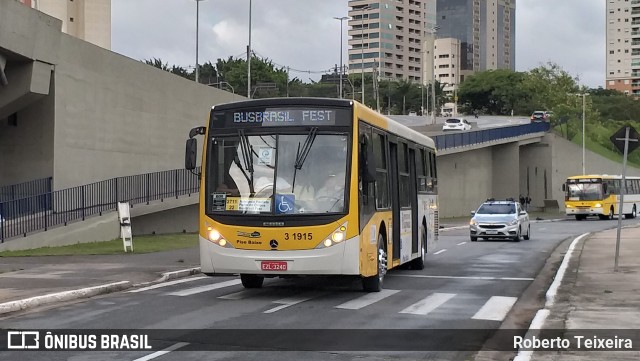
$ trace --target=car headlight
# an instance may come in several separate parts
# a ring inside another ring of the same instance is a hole
[[[518,219],[516,219],[512,220],[509,224],[510,225],[517,225],[518,223]]]
[[[472,226],[477,226],[478,224],[477,220],[473,219],[471,219],[469,223]]]

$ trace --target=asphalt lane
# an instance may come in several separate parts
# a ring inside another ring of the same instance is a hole
[[[141,329],[150,330],[167,329],[184,331],[156,343],[154,350],[180,346],[179,350],[156,356],[157,360],[189,360],[274,359],[344,360],[363,357],[368,360],[387,359],[469,359],[473,352],[375,352],[371,351],[345,352],[328,352],[324,351],[259,353],[246,351],[201,352],[203,347],[212,347],[213,339],[193,337],[193,331],[211,329],[253,329],[278,334],[287,330],[329,329],[344,330],[374,330],[378,329],[423,330],[429,329],[490,330],[498,328],[518,298],[527,288],[543,266],[547,258],[562,241],[581,234],[616,227],[617,221],[589,220],[585,221],[566,220],[558,222],[531,223],[532,239],[520,242],[502,241],[470,242],[467,228],[441,232],[437,250],[431,250],[425,270],[392,270],[385,279],[384,292],[367,294],[361,291],[360,282],[347,278],[268,279],[262,289],[244,290],[236,277],[193,277],[183,282],[113,294],[89,300],[71,303],[58,307],[0,319],[3,329]],[[153,354],[149,352],[6,352],[1,359],[42,360],[134,360]],[[624,224],[638,224],[638,220],[625,220]],[[389,340],[370,340],[375,343]],[[404,340],[390,340],[397,344]]]

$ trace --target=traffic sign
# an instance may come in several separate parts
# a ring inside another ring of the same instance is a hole
[[[629,128],[628,149],[628,153],[630,153],[634,150],[640,146],[640,135],[632,126],[628,125],[621,128],[616,132],[610,138],[616,148],[622,153],[624,153],[625,147],[626,129]]]

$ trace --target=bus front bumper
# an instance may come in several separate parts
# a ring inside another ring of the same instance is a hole
[[[604,214],[603,212],[603,208],[601,207],[566,207],[566,215],[600,215]]]
[[[202,237],[199,237],[201,268],[201,272],[207,274],[254,274],[284,276],[291,275],[360,275],[359,266],[360,262],[359,255],[360,246],[358,236],[327,248],[307,250],[279,251],[246,250],[221,247]],[[286,270],[277,271],[269,270],[263,270],[263,261],[277,261],[286,262]]]

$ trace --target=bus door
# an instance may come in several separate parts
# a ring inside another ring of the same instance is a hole
[[[397,139],[390,136],[389,141],[390,159],[389,170],[391,177],[391,191],[392,223],[392,260],[396,260],[400,258],[400,232],[401,228],[400,217],[400,193],[399,178],[398,147]]]
[[[418,219],[418,211],[417,192],[418,184],[417,180],[416,161],[416,150],[412,148],[409,148],[409,191],[409,200],[411,209],[412,235],[412,240],[411,253],[415,253],[418,252],[418,242],[419,238],[418,233],[419,226]]]

